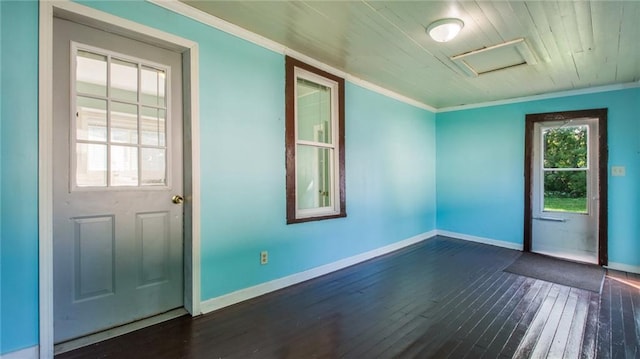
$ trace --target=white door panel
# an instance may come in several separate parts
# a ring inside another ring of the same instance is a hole
[[[54,243],[54,341],[58,343],[164,312],[183,306],[183,207],[172,202],[172,195],[182,195],[182,122],[181,55],[129,39],[63,20],[54,19],[54,154],[54,210],[53,227]]]

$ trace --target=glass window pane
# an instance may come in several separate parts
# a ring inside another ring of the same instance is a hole
[[[133,102],[137,102],[138,98],[138,65],[135,63],[128,62],[117,59],[112,59],[110,76],[111,82],[111,88],[110,97]]]
[[[331,111],[331,88],[311,82],[304,79],[297,78],[297,113],[298,139],[303,140],[332,144]]]
[[[165,110],[156,108],[142,107],[141,110],[141,144],[155,146],[165,146]]]
[[[107,96],[107,60],[106,56],[100,55],[85,51],[78,50],[76,58],[76,91],[79,93],[103,96]]]
[[[112,102],[111,107],[111,141],[119,143],[123,143],[138,144],[138,106],[136,105],[122,103],[116,102]]]
[[[142,148],[141,165],[141,185],[166,185],[166,166],[165,149],[147,148]]]
[[[588,138],[587,125],[580,126],[569,126],[546,129],[543,133],[544,139],[544,168],[587,168],[587,146]]]
[[[79,140],[102,141],[106,141],[107,137],[107,118],[106,114],[107,104],[106,100],[95,99],[81,96],[77,96],[76,101],[76,138]]]
[[[544,171],[544,211],[587,213],[587,171],[577,170],[579,171]]]
[[[111,146],[111,186],[138,186],[138,151],[137,147],[123,146],[115,146]]]
[[[297,202],[298,209],[309,209],[314,208],[327,207],[332,205],[331,182],[331,161],[332,149],[314,147],[312,146],[298,145],[296,155],[296,171],[297,169],[296,190]]]
[[[76,185],[79,187],[105,187],[107,184],[107,156],[106,145],[98,144],[90,144],[78,143],[76,146]]]
[[[142,66],[141,75],[141,98],[140,102],[143,104],[164,107],[165,105],[165,79],[166,75],[164,71],[149,67]]]

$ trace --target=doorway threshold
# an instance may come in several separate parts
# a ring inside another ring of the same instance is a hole
[[[63,353],[100,342],[144,328],[170,320],[190,313],[184,308],[178,308],[150,317],[146,318],[130,323],[116,327],[82,337],[57,344],[54,347],[54,355]]]
[[[590,264],[598,264],[597,255],[594,253],[583,253],[567,251],[557,250],[532,250],[531,252],[547,256],[570,261],[579,263]]]

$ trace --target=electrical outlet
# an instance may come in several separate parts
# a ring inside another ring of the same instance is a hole
[[[260,264],[263,265],[267,264],[268,262],[268,252],[266,251],[262,251],[260,254]]]
[[[625,176],[626,174],[626,170],[624,166],[612,166],[611,169],[611,175],[614,176]]]

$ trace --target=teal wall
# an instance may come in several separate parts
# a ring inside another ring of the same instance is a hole
[[[283,56],[145,2],[87,1],[86,5],[199,42],[200,55],[200,119],[202,207],[201,250],[203,300],[336,261],[435,229],[435,115],[351,84],[346,83],[346,172],[347,218],[286,226],[285,204],[284,89],[285,70]],[[2,208],[12,208],[1,213],[2,237],[1,354],[38,344],[37,129],[37,2],[2,2],[2,123],[1,180]],[[269,250],[269,265],[259,266],[260,250]]]
[[[37,105],[37,65],[38,31],[37,16],[38,6],[36,2],[13,2],[1,1],[1,34],[1,89],[0,134],[1,138],[0,163],[1,236],[0,251],[1,300],[0,315],[0,353],[37,344],[38,326],[38,269],[37,156],[38,152]]]
[[[437,147],[437,229],[521,244],[523,236],[524,178],[524,134],[526,114],[601,108],[608,108],[609,174],[611,165],[626,167],[626,177],[609,177],[609,216],[609,262],[640,267],[640,142],[640,88],[630,89],[464,110],[438,113],[436,129]]]

